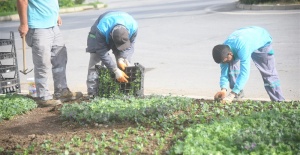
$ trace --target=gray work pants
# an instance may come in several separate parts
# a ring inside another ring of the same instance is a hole
[[[264,83],[265,90],[266,90],[272,102],[273,101],[283,101],[285,100],[282,93],[280,86],[280,83],[277,71],[275,67],[275,59],[273,54],[273,50],[271,45],[270,45],[263,47],[253,52],[251,56],[253,61],[255,65],[259,70],[263,79]],[[229,65],[229,75],[230,81],[229,79],[231,89],[233,88],[240,71],[240,64],[239,60],[237,61],[232,61]]]
[[[49,92],[48,83],[48,76],[50,72],[50,69],[52,69],[52,72],[54,84],[54,94],[58,94],[63,90],[61,89],[67,88],[66,73],[67,55],[67,51],[63,41],[63,38],[58,26],[54,26],[54,27],[42,29],[29,29],[29,30],[26,36],[26,41],[28,45],[32,48],[32,58],[34,66],[34,73],[35,81],[37,92],[37,96],[44,100],[48,100],[53,98],[52,94]]]

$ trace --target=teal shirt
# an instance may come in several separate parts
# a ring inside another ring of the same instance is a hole
[[[28,10],[27,14],[28,20],[28,24],[29,28],[47,28],[52,27],[57,25],[57,22],[59,13],[59,9],[58,0],[29,0],[28,3]]]
[[[269,33],[264,29],[260,27],[254,26],[249,26],[251,27],[246,27],[239,29],[235,31],[230,35],[229,36],[223,44],[228,45],[233,53],[235,61],[236,60],[240,60],[240,69],[239,73],[231,73],[234,74],[239,74],[236,80],[236,82],[232,91],[236,93],[239,93],[244,87],[249,78],[250,72],[250,70],[251,54],[258,49],[266,45],[267,45],[271,44],[272,40],[272,39]],[[221,69],[220,86],[222,88],[228,88],[229,80],[229,63],[224,63],[226,64],[221,63],[220,65]]]
[[[123,12],[115,11],[116,12],[111,12],[104,16],[99,22],[97,26],[97,27],[100,32],[100,33],[104,35],[106,40],[106,43],[109,44],[110,33],[112,29],[113,29],[115,25],[119,25],[119,24],[124,26],[128,29],[129,33],[129,38],[131,38],[133,34],[137,31],[138,25],[137,23],[132,16],[127,13]]]

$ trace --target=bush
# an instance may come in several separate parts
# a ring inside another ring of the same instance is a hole
[[[238,0],[241,2],[239,3],[246,4],[255,4],[270,3],[299,3],[300,1],[300,0]]]
[[[74,1],[72,0],[59,0],[59,6],[62,7],[70,7],[74,6]]]
[[[75,0],[75,2],[74,0],[75,4],[84,4],[82,3],[86,0]]]
[[[8,12],[15,12],[17,11],[17,7],[16,6],[17,0],[4,0],[0,1],[0,8],[1,12],[0,10],[1,13]]]
[[[0,13],[6,13],[17,12],[17,4],[16,6],[17,0],[0,0]],[[76,4],[84,4],[82,3],[86,0],[59,0],[59,6],[62,7],[71,7],[75,5]]]

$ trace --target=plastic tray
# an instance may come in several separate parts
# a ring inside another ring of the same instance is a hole
[[[16,66],[14,65],[0,65],[0,73],[3,74],[1,73],[6,73],[16,71]]]
[[[6,78],[2,80],[1,78],[0,85],[1,89],[3,87],[12,86],[19,83],[19,81],[18,83],[19,79],[11,78]]]
[[[11,45],[13,44],[13,40],[9,39],[0,39],[0,46]]]
[[[101,97],[111,97],[115,95],[126,95],[139,96],[143,96],[144,94],[144,74],[145,68],[141,65],[135,62],[134,66],[126,67],[125,71],[124,71],[128,76],[128,83],[122,83],[118,82],[115,78],[115,74],[106,68],[102,66],[98,65],[96,65],[96,69],[98,73],[99,77],[99,87],[97,90],[96,94],[97,94]]]
[[[0,88],[0,94],[16,93],[20,93],[20,85],[18,84],[14,84],[16,85],[12,85],[3,87]]]
[[[11,52],[0,52],[0,60],[2,60],[12,58],[14,57],[14,54]]]

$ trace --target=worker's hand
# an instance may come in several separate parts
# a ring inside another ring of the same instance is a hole
[[[29,29],[27,24],[23,24],[25,25],[21,24],[18,29],[18,30],[20,34],[21,38],[25,37]]]
[[[225,98],[226,94],[226,89],[222,89],[222,90],[216,93],[214,97],[215,100],[219,101]]]
[[[57,25],[60,26],[62,25],[62,20],[60,16],[58,16]]]
[[[227,102],[227,104],[232,102],[236,95],[234,92],[230,92],[228,95],[228,96],[225,97],[221,102],[221,103],[226,104]]]
[[[130,64],[128,60],[123,58],[119,58],[117,63],[119,67],[123,70],[125,70],[125,67],[128,67]]]
[[[116,78],[119,82],[123,82],[128,83],[128,80],[125,78],[129,78],[125,73],[118,68],[116,68],[112,71],[115,73]]]

